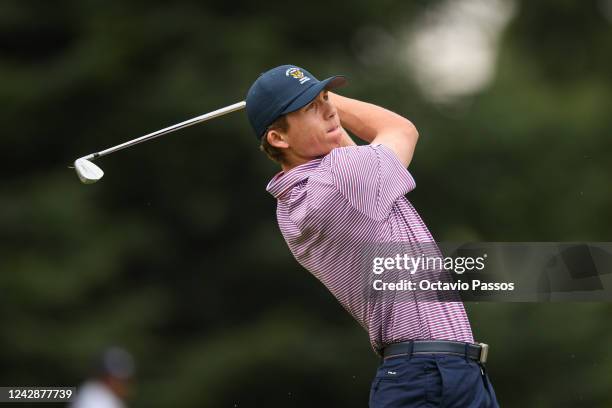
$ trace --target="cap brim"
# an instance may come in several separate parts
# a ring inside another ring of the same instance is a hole
[[[329,90],[341,87],[348,83],[347,79],[343,76],[339,75],[328,78],[317,83],[306,90],[290,103],[281,113],[281,115],[295,111],[303,107],[309,103],[323,90]]]

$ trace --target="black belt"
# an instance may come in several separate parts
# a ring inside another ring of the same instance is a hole
[[[482,364],[486,363],[489,347],[486,343],[477,343],[477,344],[461,342],[440,340],[413,340],[389,345],[385,347],[382,352],[384,358],[388,358],[401,355],[438,354],[448,354],[461,356],[469,358]]]

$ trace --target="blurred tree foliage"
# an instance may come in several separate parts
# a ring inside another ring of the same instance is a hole
[[[103,159],[104,182],[83,187],[68,166],[77,157],[243,99],[249,86],[261,71],[286,62],[303,65],[319,76],[347,73],[352,84],[341,93],[388,107],[414,120],[422,136],[411,170],[419,186],[409,197],[439,240],[521,241],[610,240],[612,197],[610,189],[612,39],[609,1],[523,1],[501,43],[495,81],[484,91],[461,102],[462,109],[436,106],[420,96],[400,59],[391,57],[368,64],[358,60],[360,29],[374,26],[395,38],[393,54],[402,53],[405,34],[432,2],[377,1],[288,3],[227,2],[5,1],[0,6],[1,183],[0,188],[0,347],[1,385],[75,385],[82,381],[93,355],[109,344],[122,344],[134,352],[138,362],[138,379],[131,405],[148,407],[365,406],[376,359],[363,332],[316,280],[294,262],[275,224],[275,202],[263,188],[277,169],[259,151],[243,111]],[[612,407],[612,333],[610,304],[467,304],[476,337],[492,345],[490,372],[502,406],[541,407]]]

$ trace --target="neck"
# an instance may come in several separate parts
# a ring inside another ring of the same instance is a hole
[[[285,173],[296,167],[300,165],[309,162],[305,160],[306,161],[298,162],[294,162],[290,164],[288,163],[282,163],[281,166],[282,171]]]
[[[301,157],[288,152],[289,154],[285,155],[285,160],[281,164],[281,168],[283,172],[287,172],[296,167],[306,163],[314,159],[314,158]]]

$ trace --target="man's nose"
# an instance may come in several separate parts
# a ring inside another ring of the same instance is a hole
[[[324,107],[325,118],[333,118],[336,114],[337,112],[335,106],[329,101],[325,101],[324,106]]]

